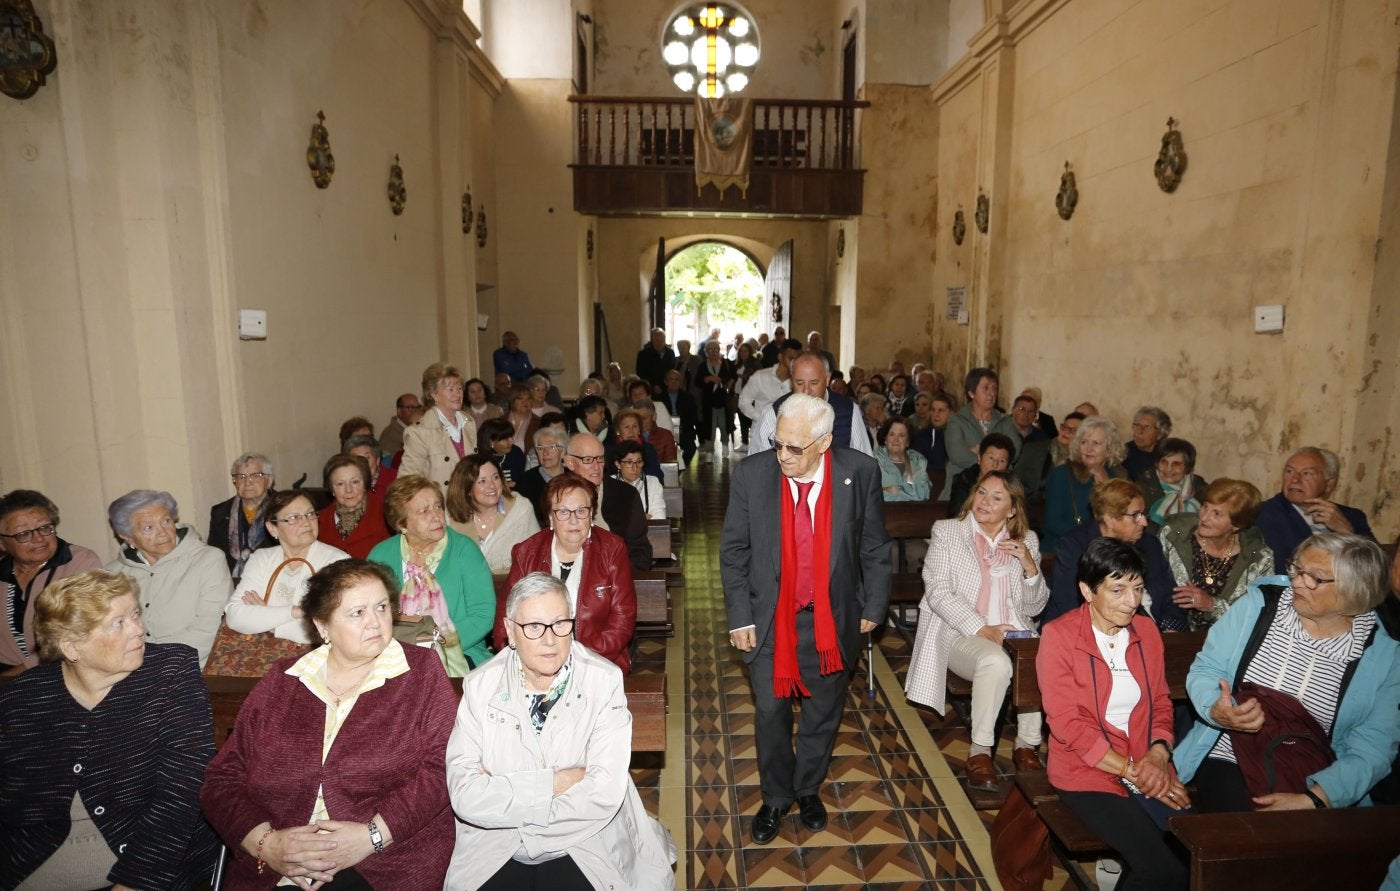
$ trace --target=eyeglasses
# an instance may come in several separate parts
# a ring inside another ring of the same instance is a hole
[[[305,513],[288,515],[273,521],[280,525],[288,525],[299,524],[305,522],[313,522],[317,517],[316,511],[310,511]]]
[[[618,462],[620,466],[635,467],[640,467],[644,465],[644,461],[640,459],[625,459]]]
[[[546,629],[551,630],[555,637],[563,638],[571,635],[575,623],[574,619],[564,619],[549,623],[532,622],[528,623],[521,623],[509,620],[518,627],[528,640],[537,640],[543,637]]]
[[[1308,590],[1317,590],[1320,585],[1334,583],[1337,579],[1321,577],[1308,570],[1304,569],[1295,562],[1290,561],[1286,567],[1286,573],[1291,578],[1301,580]]]
[[[564,446],[555,444],[556,445],[541,445],[536,447],[537,452],[545,452],[564,451]]]
[[[1124,514],[1124,517],[1135,523],[1140,522],[1146,522],[1148,518],[1148,514],[1144,511],[1137,511]]]
[[[251,480],[260,480],[269,478],[270,474],[263,472],[255,472],[257,473],[246,474],[238,473],[232,474],[232,480],[236,483],[242,483]]]
[[[585,506],[574,509],[562,508],[555,508],[550,511],[556,519],[562,522],[572,518],[579,520],[588,520],[592,517],[593,509],[589,506]]]
[[[769,441],[770,445],[774,450],[785,451],[789,454],[796,457],[801,457],[805,452],[809,448],[819,440],[815,439],[804,446],[799,446],[780,442],[773,437],[769,437]]]
[[[605,460],[605,455],[587,456],[578,455],[573,453],[568,453],[569,457],[573,458],[585,465],[602,464]]]
[[[11,534],[0,533],[0,537],[10,539],[22,543],[30,541],[36,534],[41,538],[47,538],[56,534],[56,524],[50,523],[41,526]]]

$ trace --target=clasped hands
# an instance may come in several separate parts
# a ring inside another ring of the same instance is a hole
[[[1123,777],[1130,782],[1145,796],[1159,800],[1172,809],[1181,810],[1190,806],[1189,795],[1170,764],[1170,756],[1164,748],[1152,747],[1141,760],[1130,762]]]
[[[252,831],[245,841],[244,848],[255,857],[261,856],[267,867],[288,878],[305,891],[312,891],[333,880],[337,872],[356,865],[374,851],[366,823],[324,820],[273,831],[263,840],[261,854],[257,849],[257,843],[266,830],[262,826]]]

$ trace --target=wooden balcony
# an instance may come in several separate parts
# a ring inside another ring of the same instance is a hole
[[[732,187],[722,193],[711,184],[698,192],[695,183],[695,100],[685,97],[571,96],[575,109],[574,207],[577,212],[606,216],[684,213],[771,217],[842,218],[861,214],[864,171],[855,166],[857,112],[870,103],[814,100],[754,100],[754,134],[749,188],[745,196]]]

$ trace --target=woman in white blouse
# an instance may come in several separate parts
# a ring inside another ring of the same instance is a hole
[[[925,592],[921,605],[918,629],[905,689],[908,698],[943,713],[946,703],[946,672],[950,670],[973,683],[971,745],[966,765],[969,788],[993,791],[999,785],[991,757],[995,744],[995,727],[1011,678],[1011,663],[1001,644],[1008,633],[1030,634],[1050,592],[1039,570],[1038,538],[1028,527],[1023,486],[1012,473],[991,470],[980,479],[969,503],[957,519],[935,522],[923,573]],[[1043,769],[1037,751],[1041,738],[1041,714],[1036,712],[1019,714],[1013,761],[1018,771]]]
[[[648,520],[666,520],[667,516],[663,485],[661,481],[644,472],[645,463],[643,446],[639,441],[623,440],[617,444],[614,453],[618,469],[617,478],[637,489],[647,516]]]
[[[256,550],[249,559],[225,609],[225,615],[230,629],[246,635],[272,631],[276,637],[304,644],[311,643],[301,606],[311,574],[325,566],[350,557],[346,552],[317,540],[318,516],[308,497],[293,489],[275,493],[268,507],[266,524],[270,535],[278,541],[280,547]],[[267,587],[276,573],[276,578],[270,594]]]
[[[446,505],[450,527],[477,542],[493,574],[505,574],[510,571],[514,546],[539,531],[540,527],[529,499],[511,492],[504,482],[496,465],[488,456],[472,455],[463,459],[454,471],[447,490]]]

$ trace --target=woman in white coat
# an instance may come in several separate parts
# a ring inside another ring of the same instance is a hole
[[[631,721],[619,668],[572,640],[573,624],[565,584],[543,573],[530,573],[514,585],[505,603],[508,647],[466,677],[456,722],[446,750],[449,797],[458,819],[456,841],[445,887],[453,891],[537,889],[552,891],[602,891],[606,889],[673,889],[676,849],[668,833],[645,810],[627,769],[631,754]]]
[[[1023,486],[1012,473],[991,470],[982,477],[958,519],[935,522],[923,572],[925,591],[905,691],[909,700],[931,706],[941,714],[946,708],[946,674],[948,670],[972,682],[971,745],[966,767],[968,786],[990,792],[999,786],[991,754],[995,748],[995,727],[1011,678],[1012,666],[1001,644],[1008,633],[1027,633],[1036,628],[1033,619],[1044,606],[1050,592],[1040,572],[1037,536],[1028,527]],[[1037,751],[1041,741],[1041,713],[1019,714],[1013,762],[1018,771],[1043,769]]]

